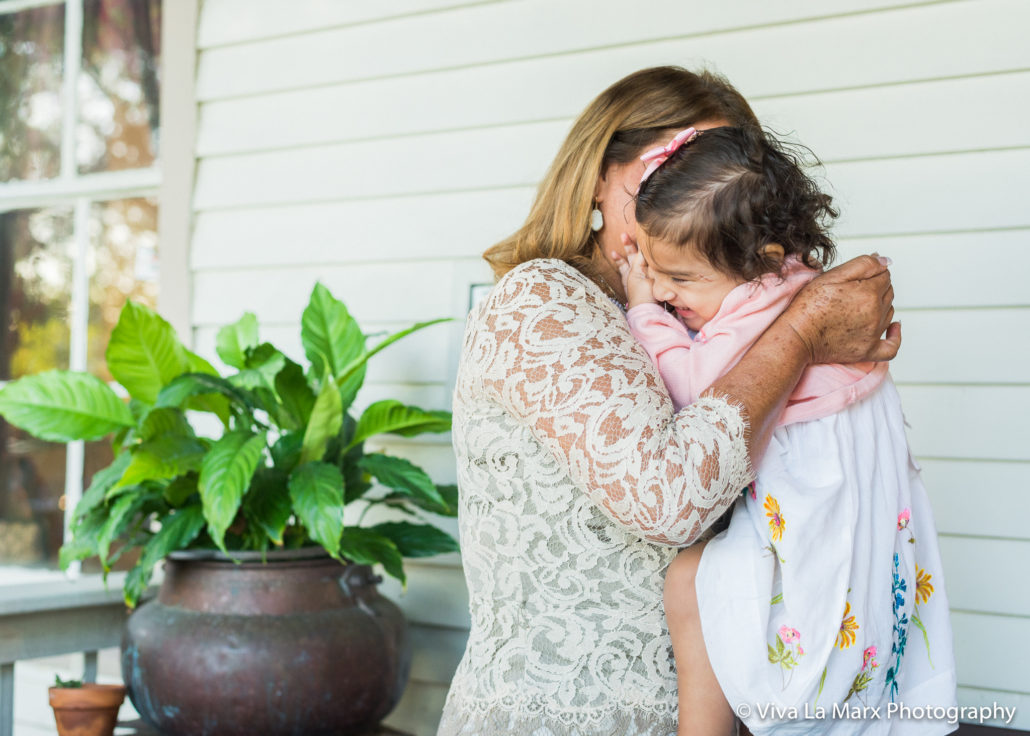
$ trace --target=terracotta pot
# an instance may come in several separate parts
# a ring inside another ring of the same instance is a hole
[[[177,736],[356,736],[372,730],[400,699],[411,664],[406,623],[398,607],[377,593],[378,579],[368,566],[343,565],[316,551],[269,553],[269,564],[260,563],[260,555],[238,552],[236,564],[219,555],[172,554],[166,562],[164,580],[157,598],[137,609],[128,619],[122,649],[122,669],[132,702],[144,720],[165,734]]]
[[[126,689],[124,685],[102,685],[87,683],[80,688],[49,687],[49,702],[54,711],[59,736],[112,736],[115,727],[119,710],[124,700]]]

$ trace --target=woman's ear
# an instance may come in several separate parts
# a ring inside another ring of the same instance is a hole
[[[780,244],[774,243],[768,243],[759,250],[760,255],[766,258],[772,259],[779,263],[783,261],[785,254],[784,248]]]

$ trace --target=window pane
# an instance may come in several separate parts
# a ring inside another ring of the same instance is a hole
[[[0,216],[0,307],[4,327],[0,353],[0,379],[6,380],[51,369],[68,367],[69,335],[68,319],[72,274],[71,259],[73,216],[69,210],[55,208],[11,212]],[[42,442],[0,420],[0,564],[55,564],[62,537],[66,450],[63,445]]]
[[[69,364],[70,327],[68,323],[72,283],[73,223],[72,212],[64,207],[16,211],[0,215],[0,312],[3,328],[0,350],[0,381],[57,368],[66,369]]]
[[[128,298],[156,309],[159,277],[157,258],[157,205],[155,199],[135,198],[93,204],[90,219],[91,234],[90,292],[88,370],[106,381],[113,380],[106,368],[104,356],[109,339],[124,304]]]
[[[110,171],[150,166],[157,161],[160,30],[160,0],[84,0],[84,15],[82,65],[77,89],[79,101],[76,158],[80,173]]]
[[[0,536],[0,565],[8,564],[50,566],[56,565],[59,548],[63,540],[63,498],[64,494],[66,451],[63,445],[43,442],[0,420]]]
[[[0,15],[0,181],[46,179],[59,175],[62,110],[61,94],[64,39],[64,3],[58,5],[37,8]]]

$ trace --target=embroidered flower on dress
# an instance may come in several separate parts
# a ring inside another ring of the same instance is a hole
[[[764,504],[766,515],[770,519],[769,523],[771,539],[774,541],[780,541],[785,527],[785,521],[781,513],[778,501],[772,495],[767,495]]]
[[[856,640],[856,632],[860,627],[853,615],[850,615],[850,602],[846,602],[846,606],[836,641],[836,646],[842,650],[847,648],[854,644]]]
[[[789,683],[793,668],[799,664],[798,658],[806,653],[800,643],[801,636],[799,631],[784,624],[778,631],[777,636],[774,640],[775,645],[768,645],[768,662],[780,665],[784,691]]]
[[[898,517],[897,526],[898,530],[901,530],[907,528],[911,519],[911,513],[909,508],[905,508],[899,513]]]
[[[933,577],[918,565],[916,567],[916,588],[915,595],[917,604],[925,603],[930,598],[934,591],[934,587],[931,581]]]
[[[786,644],[796,641],[800,639],[800,635],[797,630],[784,625],[779,630],[778,634],[781,640]]]
[[[863,664],[861,669],[854,679],[847,695],[844,701],[845,703],[852,697],[861,693],[866,690],[873,681],[874,671],[879,665],[875,658],[877,651],[876,645],[873,645],[866,648],[863,653]]]
[[[877,648],[875,645],[871,645],[864,650],[863,655],[863,663],[862,670],[864,671],[868,669],[871,670],[879,666],[875,659]]]

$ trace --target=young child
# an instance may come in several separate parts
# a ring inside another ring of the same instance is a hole
[[[735,714],[756,734],[945,734],[955,729],[942,717],[918,720],[905,708],[955,705],[956,687],[949,617],[934,526],[926,493],[907,445],[899,398],[883,364],[810,366],[792,394],[757,471],[757,479],[734,507],[728,530],[679,554],[666,575],[666,612],[679,679],[680,736],[726,736],[735,732]],[[793,154],[762,131],[719,127],[699,134],[691,128],[642,158],[648,164],[636,200],[639,244],[618,260],[629,298],[628,324],[656,364],[678,411],[730,368],[835,252],[826,227],[837,214]]]

